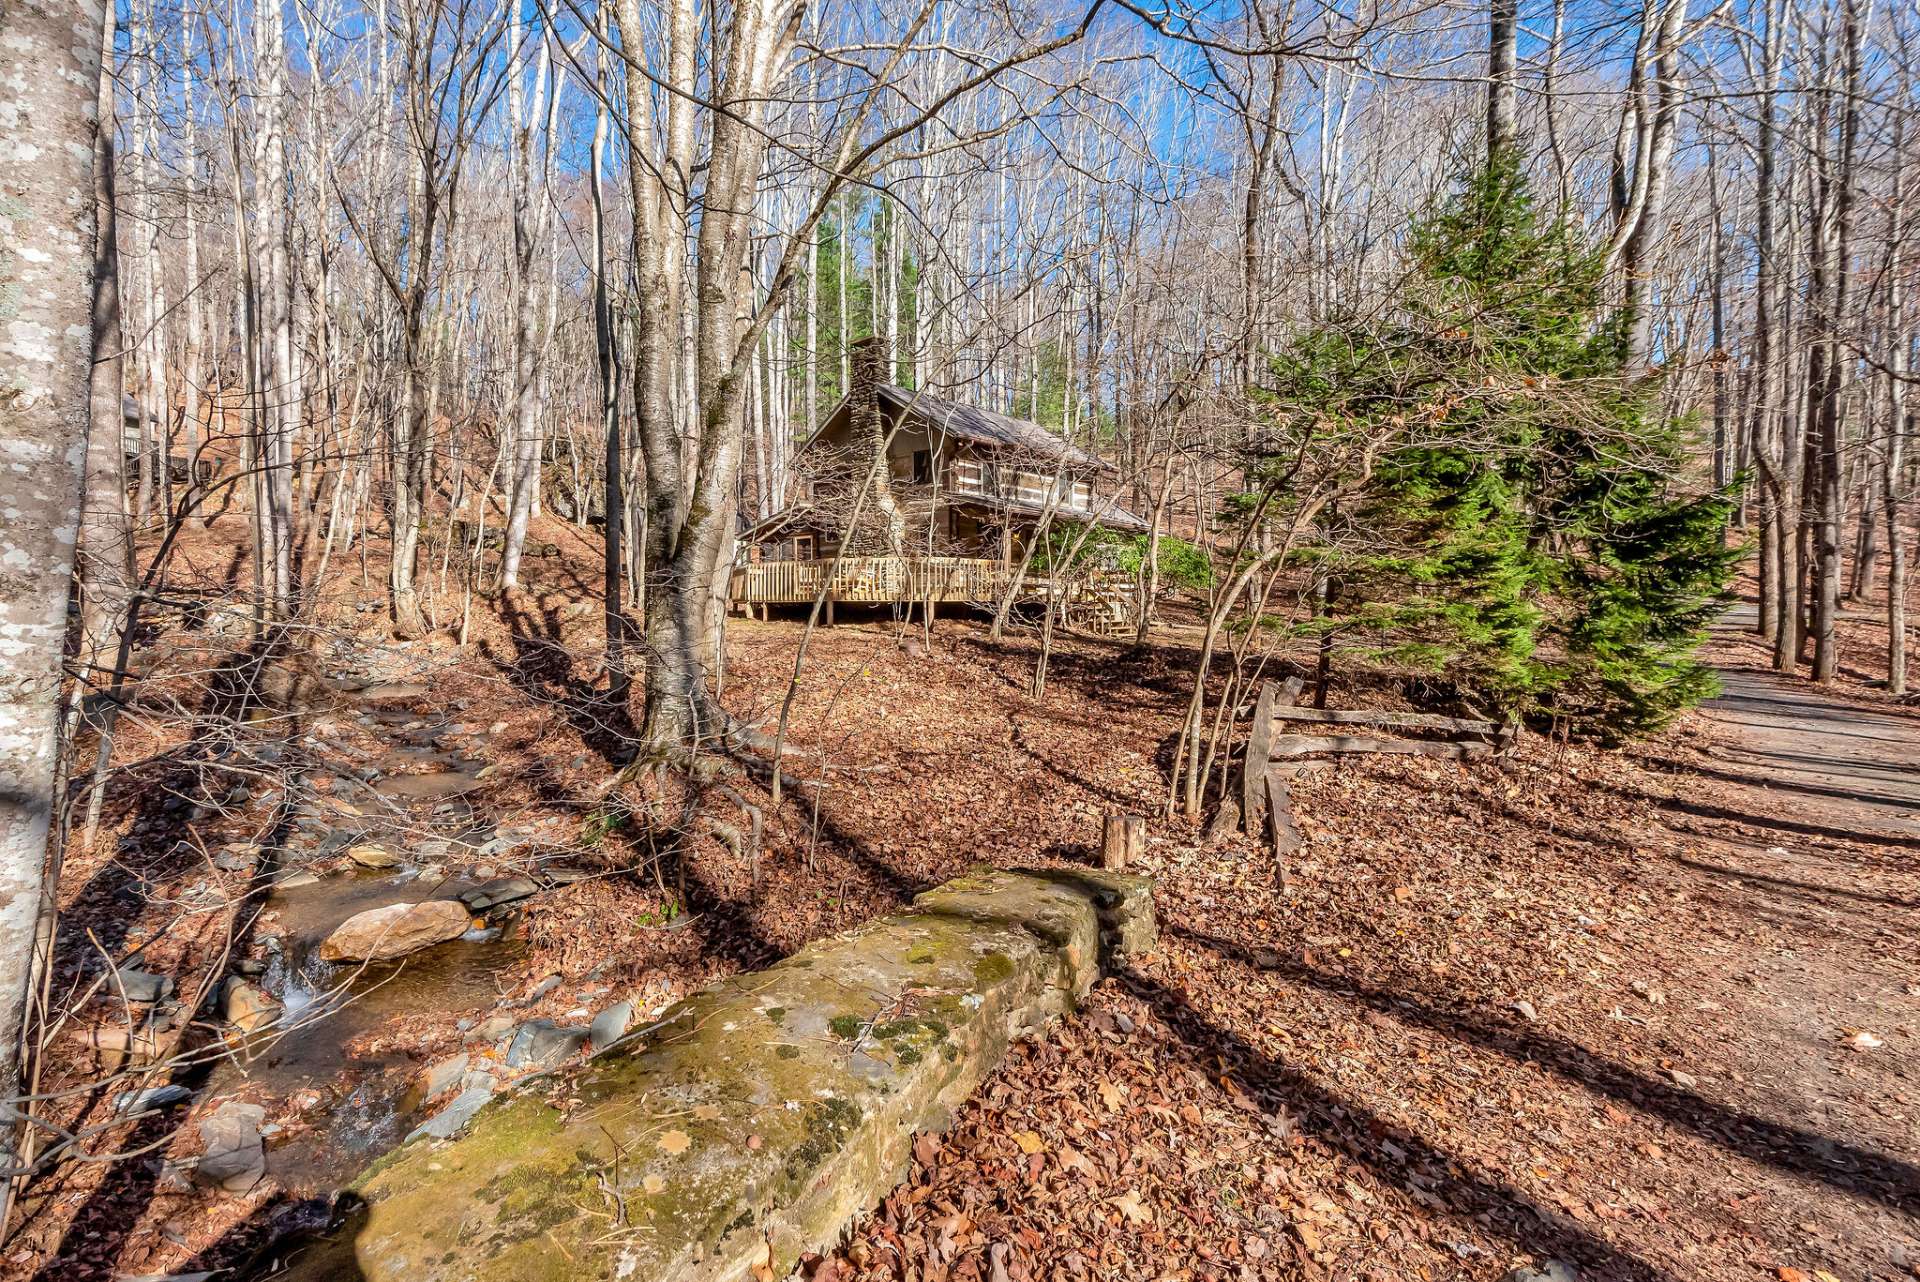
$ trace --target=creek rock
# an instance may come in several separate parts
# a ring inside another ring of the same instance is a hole
[[[493,879],[458,893],[458,897],[469,910],[476,914],[530,897],[537,892],[538,886],[530,879],[522,875]]]
[[[371,869],[385,869],[397,866],[401,861],[400,856],[380,846],[362,843],[350,846],[345,850],[346,858],[359,867]]]
[[[105,987],[110,996],[118,997],[123,995],[128,1002],[145,1004],[159,1002],[171,995],[174,986],[171,978],[121,966]]]
[[[538,982],[524,998],[513,1004],[521,1006],[532,1006],[559,987],[564,980],[560,974],[550,974]]]
[[[1505,1274],[1501,1282],[1578,1282],[1579,1274],[1569,1265],[1559,1259],[1549,1259],[1536,1267],[1518,1267]]]
[[[185,1086],[176,1084],[165,1084],[157,1086],[121,1092],[114,1097],[113,1106],[116,1112],[124,1114],[135,1114],[172,1106],[190,1098],[193,1092]]]
[[[509,1068],[544,1067],[558,1063],[577,1052],[588,1040],[588,1030],[576,1027],[564,1026],[548,1020],[536,1019],[521,1025],[514,1035],[504,1061]]]
[[[516,1021],[510,1014],[498,1013],[487,1017],[467,1032],[466,1039],[469,1043],[496,1042],[505,1037],[516,1027]]]
[[[241,1194],[250,1190],[265,1174],[264,1144],[260,1129],[266,1110],[260,1105],[229,1101],[200,1121],[198,1127],[206,1148],[195,1169],[196,1176],[204,1182],[217,1184],[227,1192]]]
[[[281,1003],[258,987],[239,978],[228,980],[224,997],[224,1012],[226,1021],[243,1034],[250,1034],[271,1026],[280,1016],[282,1009]]]
[[[319,951],[321,959],[330,962],[390,960],[463,935],[472,923],[466,907],[456,900],[429,900],[416,903],[399,903],[358,913],[343,921],[322,943]]]
[[[494,1091],[490,1084],[468,1086],[436,1114],[409,1134],[408,1141],[418,1138],[449,1139],[458,1134],[493,1096]]]
[[[594,1017],[588,1027],[588,1036],[593,1052],[601,1052],[618,1040],[626,1031],[631,1020],[633,1005],[632,1001],[622,1001],[611,1005]]]
[[[468,1053],[459,1053],[440,1060],[426,1068],[421,1075],[421,1094],[430,1099],[438,1096],[459,1084],[467,1071],[472,1058]]]
[[[223,871],[253,873],[258,862],[259,847],[249,844],[229,844],[214,854],[212,858],[215,866]]]
[[[330,1239],[311,1245],[287,1276],[288,1282],[519,1282],[524,1279],[720,1282],[754,1276],[785,1277],[803,1253],[830,1245],[852,1218],[871,1209],[905,1174],[915,1131],[941,1130],[1001,1059],[1009,1043],[1076,1005],[1100,975],[1103,958],[1150,946],[1154,931],[1148,882],[1127,874],[1052,870],[1033,873],[982,872],[921,895],[910,911],[813,944],[769,970],[729,978],[676,1005],[645,1032],[570,1071],[564,1087],[507,1091],[480,1108],[451,1143],[419,1136],[384,1158],[353,1183],[363,1204]],[[612,1233],[598,1207],[621,1206],[624,1225]]]

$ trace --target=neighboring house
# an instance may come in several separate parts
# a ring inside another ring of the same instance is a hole
[[[1090,521],[1128,532],[1145,532],[1146,524],[1112,498],[1115,468],[1035,424],[883,382],[886,359],[881,340],[869,339],[852,345],[849,394],[800,450],[793,464],[805,497],[746,531],[742,540],[744,564],[735,574],[734,600],[751,603],[807,601],[821,592],[843,601],[991,601],[1003,590],[1043,521],[1057,529]],[[1025,590],[1040,596],[1048,590],[1045,579],[1037,577]],[[829,584],[824,567],[838,557],[841,563]]]
[[[122,449],[129,477],[135,474],[144,451],[157,461],[162,444],[167,441],[167,425],[161,414],[149,412],[134,395],[122,392]],[[168,453],[168,478],[175,484],[185,484],[189,475],[189,459],[185,454]],[[220,472],[220,461],[203,450],[198,457],[198,483],[204,485]]]

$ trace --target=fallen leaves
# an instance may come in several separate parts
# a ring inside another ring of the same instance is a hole
[[[770,1239],[762,1239],[747,1260],[750,1273],[759,1282],[772,1282],[776,1275],[772,1266],[772,1248]]]

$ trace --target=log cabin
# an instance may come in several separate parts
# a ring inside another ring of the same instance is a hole
[[[1090,522],[1128,533],[1145,532],[1146,524],[1113,497],[1116,468],[1037,424],[884,381],[888,358],[881,339],[866,339],[850,348],[850,391],[795,456],[802,498],[744,533],[731,599],[747,606],[810,603],[824,593],[827,602],[991,604],[1004,596],[1032,542],[1042,532]],[[1113,578],[1092,567],[1057,585],[1043,575],[1023,576],[1020,595],[1041,599],[1054,592],[1073,598],[1075,620],[1097,632],[1120,631],[1126,614]]]

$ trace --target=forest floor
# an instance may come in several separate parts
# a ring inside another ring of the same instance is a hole
[[[1745,665],[1743,640],[1729,631],[1717,647],[1727,690],[1672,732],[1618,755],[1554,753],[1534,742],[1504,771],[1367,761],[1295,791],[1314,840],[1283,898],[1265,878],[1212,852],[1160,848],[1161,952],[1107,983],[1058,1034],[1023,1046],[906,1183],[821,1271],[827,1276],[993,1278],[993,1242],[1008,1242],[1033,1277],[1495,1277],[1517,1268],[1552,1279],[1920,1277],[1920,768],[1920,722]]]
[[[1081,1012],[1016,1050],[943,1139],[921,1143],[910,1178],[810,1276],[1017,1281],[1060,1278],[1491,1278],[1556,1261],[1585,1278],[1813,1279],[1920,1276],[1920,826],[1920,717],[1870,690],[1870,664],[1829,694],[1763,672],[1751,643],[1730,631],[1715,644],[1729,692],[1653,740],[1618,751],[1529,737],[1498,763],[1357,758],[1294,787],[1306,845],[1282,890],[1260,845],[1155,819],[1147,855],[1163,931],[1158,952],[1100,986]],[[298,902],[255,898],[259,882],[204,855],[291,808],[319,827],[367,818],[339,802],[355,761],[396,773],[461,766],[458,824],[493,835],[480,851],[451,854],[441,807],[386,840],[449,880],[523,870],[544,881],[500,943],[441,945],[467,961],[415,965],[269,1051],[177,1071],[192,1100],[89,1139],[126,1159],[62,1166],[33,1186],[5,1272],[46,1282],[83,1282],[233,1266],[272,1235],[311,1221],[329,1190],[423,1114],[415,1081],[498,1010],[565,1021],[619,996],[645,1018],[706,981],[866,920],[973,865],[1090,861],[1106,809],[1158,815],[1193,658],[1177,629],[1141,653],[1104,641],[1062,639],[1043,701],[1027,693],[1038,644],[1023,634],[991,646],[978,619],[846,622],[815,635],[792,718],[803,771],[828,783],[817,811],[793,800],[770,814],[757,861],[703,835],[689,847],[685,887],[651,874],[645,834],[606,823],[598,789],[626,756],[626,736],[589,698],[597,619],[590,548],[555,523],[556,553],[512,602],[476,604],[468,647],[381,636],[377,571],[338,575],[326,648],[331,668],[388,683],[396,712],[342,704],[249,726],[252,758],[305,762],[207,813],[168,791],[189,734],[155,699],[127,730],[100,840],[69,859],[59,992],[81,988],[102,950],[172,976],[199,1010],[228,953],[259,960],[268,927],[293,938]],[[260,1103],[269,1125],[266,1179],[240,1197],[193,1184],[194,1119],[235,1098]],[[733,620],[724,698],[741,715],[768,718],[786,693],[802,625]],[[73,1125],[106,1120],[111,1090],[85,1089],[99,1065],[63,1037],[42,1083]],[[164,624],[150,649],[187,675],[233,641],[190,616]],[[238,570],[211,539],[171,586],[216,602]],[[394,894],[395,873],[343,870],[333,852],[306,893]],[[1335,706],[1378,706],[1382,691],[1336,683]]]

